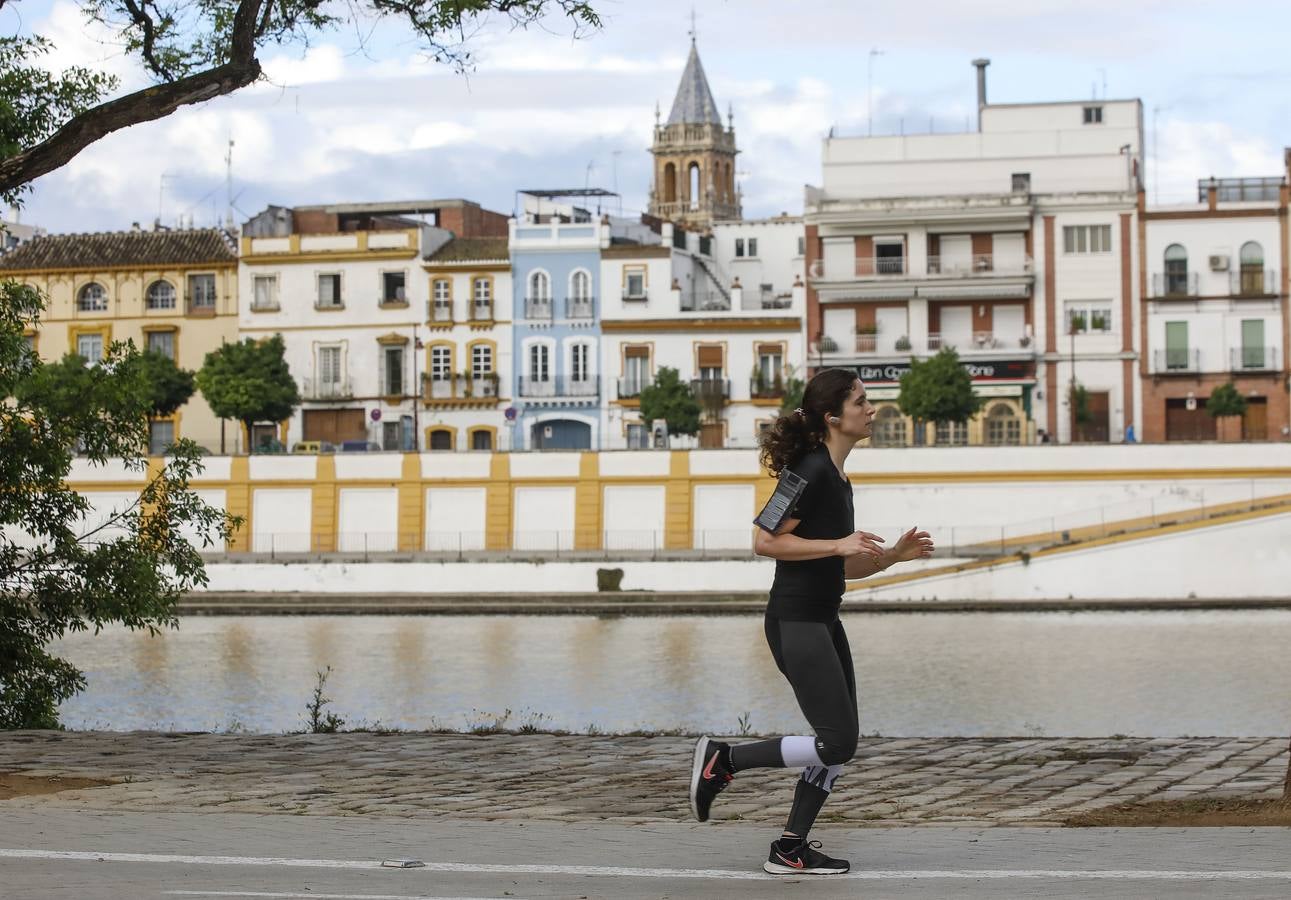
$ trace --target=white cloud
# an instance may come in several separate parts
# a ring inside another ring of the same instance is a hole
[[[1197,180],[1212,176],[1227,177],[1275,176],[1283,174],[1282,155],[1278,147],[1261,137],[1237,130],[1229,123],[1212,121],[1202,122],[1162,118],[1157,129],[1161,145],[1155,161],[1150,158],[1147,163],[1148,200],[1153,204],[1192,203],[1197,202]],[[1153,172],[1154,162],[1159,171]]]

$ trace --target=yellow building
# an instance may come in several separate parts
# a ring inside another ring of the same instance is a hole
[[[237,257],[234,243],[221,231],[213,229],[136,231],[41,236],[0,256],[0,276],[33,286],[45,297],[46,309],[28,339],[43,361],[57,361],[71,351],[96,362],[113,341],[133,340],[137,347],[167,354],[182,368],[197,371],[207,353],[237,338]],[[183,436],[217,452],[221,450],[222,425],[199,392],[172,417],[152,423],[152,452]],[[237,425],[230,425],[223,450],[238,451]]]

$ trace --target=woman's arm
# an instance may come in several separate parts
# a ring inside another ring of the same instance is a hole
[[[801,519],[787,519],[773,535],[758,528],[753,551],[758,555],[786,561],[802,561],[841,556],[850,561],[860,555],[879,555],[884,551],[875,543],[883,538],[864,532],[857,532],[839,540],[821,540],[801,538],[790,533],[800,523]]]
[[[917,531],[917,526],[902,535],[895,546],[875,556],[854,556],[845,560],[845,579],[852,580],[864,578],[885,570],[895,563],[930,557],[935,548],[929,532]]]

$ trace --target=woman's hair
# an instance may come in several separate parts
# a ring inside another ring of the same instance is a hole
[[[823,369],[809,380],[804,390],[800,408],[778,417],[770,429],[765,432],[760,441],[762,465],[776,476],[802,459],[805,454],[825,440],[827,433],[826,416],[840,415],[844,402],[859,378],[855,369],[837,368]]]

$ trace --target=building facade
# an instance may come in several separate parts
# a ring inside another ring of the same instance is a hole
[[[424,364],[416,350],[430,334],[433,314],[430,279],[422,263],[462,231],[498,233],[506,219],[466,200],[270,207],[244,224],[239,272],[240,287],[246,300],[240,311],[239,332],[244,337],[284,336],[287,362],[300,389],[302,404],[289,422],[266,426],[289,449],[299,442],[318,442],[338,446],[348,441],[386,450],[416,450],[429,435],[423,433],[419,400]],[[251,438],[258,445],[266,436],[258,433]]]
[[[1031,442],[1040,428],[1062,441],[1119,441],[1138,418],[1136,218],[1142,147],[1141,105],[1138,100],[1008,105],[985,105],[983,94],[979,132],[888,137],[831,137],[824,142],[822,187],[807,189],[806,220],[808,371],[835,365],[855,367],[879,406],[873,444],[1014,444]],[[896,407],[900,377],[914,359],[928,358],[947,346],[956,349],[984,406],[966,426],[915,424]],[[1072,414],[1073,387],[1083,388],[1088,414]]]
[[[34,286],[47,300],[37,328],[30,330],[27,340],[44,361],[54,362],[73,352],[95,365],[114,341],[133,341],[137,348],[167,355],[182,369],[199,370],[207,353],[238,337],[237,257],[231,237],[216,229],[135,231],[88,234],[38,235],[0,256],[0,275]],[[242,446],[236,425],[224,423],[214,415],[199,391],[173,416],[152,420],[150,451],[156,455],[177,438],[190,438],[213,452],[235,452]]]
[[[1145,323],[1140,364],[1144,410],[1142,439],[1149,441],[1212,440],[1217,438],[1216,420],[1206,412],[1206,400],[1215,387],[1231,382],[1247,402],[1240,435],[1243,440],[1281,440],[1291,434],[1291,411],[1288,407],[1288,359],[1288,178],[1291,174],[1291,157],[1288,153],[1288,174],[1265,178],[1199,180],[1196,204],[1146,209],[1143,196],[1141,286]]]

